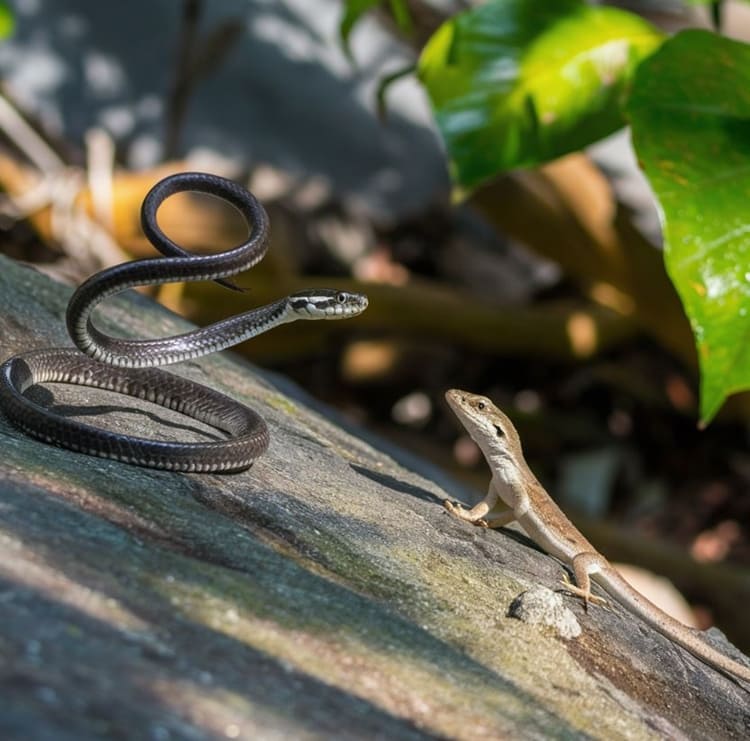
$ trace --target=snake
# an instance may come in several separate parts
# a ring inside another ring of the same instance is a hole
[[[182,172],[168,176],[152,186],[141,206],[141,229],[161,256],[136,260],[106,268],[84,281],[73,293],[66,308],[66,328],[76,348],[49,348],[29,351],[11,357],[0,366],[0,409],[14,427],[41,441],[81,453],[151,468],[194,473],[233,472],[247,469],[267,451],[271,437],[264,417],[249,407],[209,387],[158,367],[195,359],[235,345],[285,323],[301,320],[347,319],[365,311],[369,302],[365,294],[333,289],[313,289],[293,293],[268,304],[182,334],[156,339],[127,339],[108,335],[95,325],[91,317],[99,302],[133,287],[177,282],[212,280],[229,289],[240,290],[229,278],[258,265],[268,250],[269,220],[264,207],[249,190],[228,179],[203,172]],[[220,439],[192,442],[161,441],[98,428],[57,413],[29,397],[28,390],[43,383],[61,383],[97,388],[145,400],[199,421],[224,433]],[[167,198],[184,190],[208,194],[229,203],[242,214],[250,231],[245,242],[221,252],[194,254],[181,247],[164,234],[157,221],[157,210]]]

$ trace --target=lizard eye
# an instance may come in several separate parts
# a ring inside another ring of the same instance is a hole
[[[477,403],[477,407],[480,411],[485,409],[486,407],[486,405],[484,401],[480,401]]]
[[[502,428],[502,427],[496,424],[494,426],[498,437],[503,437],[505,436],[505,432]]]

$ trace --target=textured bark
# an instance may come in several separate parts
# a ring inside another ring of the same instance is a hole
[[[176,369],[253,405],[267,418],[273,436],[270,451],[251,470],[237,475],[185,475],[153,471],[76,454],[32,441],[0,419],[0,734],[5,739],[202,738],[548,738],[747,737],[750,727],[748,694],[618,609],[583,612],[574,599],[564,598],[582,626],[582,635],[569,641],[555,636],[554,627],[527,624],[506,616],[512,598],[531,585],[558,586],[561,566],[511,531],[483,531],[448,517],[440,503],[457,492],[426,465],[331,421],[332,412],[313,409],[301,391],[225,352]],[[28,348],[67,344],[62,319],[69,290],[26,268],[0,258],[0,333],[3,358]],[[113,424],[137,434],[182,436],[201,433],[181,428],[179,419],[125,397],[93,395],[89,389],[52,387],[40,395],[95,424]],[[142,297],[128,295],[105,305],[101,324],[137,336],[185,329],[185,323]],[[708,639],[727,653],[733,651],[717,634]]]

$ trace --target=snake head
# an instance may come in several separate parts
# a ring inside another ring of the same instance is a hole
[[[368,299],[366,295],[342,290],[328,289],[311,289],[291,294],[288,299],[291,310],[297,319],[343,319],[355,316],[363,312],[368,307]]]

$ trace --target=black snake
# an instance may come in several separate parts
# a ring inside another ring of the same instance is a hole
[[[141,220],[144,233],[163,257],[138,260],[108,268],[86,280],[71,296],[66,315],[68,332],[78,349],[51,348],[18,354],[0,366],[0,407],[12,424],[40,440],[87,454],[150,467],[191,472],[236,471],[249,467],[269,446],[269,432],[264,419],[253,410],[212,389],[156,368],[201,356],[227,348],[281,324],[303,319],[341,319],[358,315],[368,306],[366,295],[328,289],[315,289],[292,294],[269,304],[180,335],[161,339],[129,340],[107,336],[92,324],[91,315],[98,302],[131,287],[182,281],[213,280],[233,289],[227,278],[255,266],[267,251],[268,219],[264,208],[248,190],[229,180],[206,173],[178,173],[158,182],[143,200]],[[174,410],[226,432],[228,439],[195,443],[158,441],[102,430],[55,413],[29,399],[24,393],[34,384],[56,382],[90,386],[140,398]],[[213,194],[240,210],[251,230],[246,242],[224,252],[201,255],[189,254],[165,235],[155,220],[158,208],[166,198],[183,190]]]

